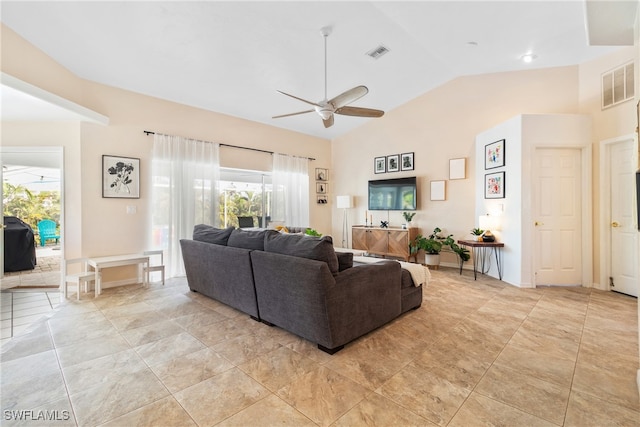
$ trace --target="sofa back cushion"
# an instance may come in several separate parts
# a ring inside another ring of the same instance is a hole
[[[264,250],[265,235],[266,236],[274,234],[280,234],[274,230],[252,230],[234,229],[231,233],[228,242],[228,246],[232,246],[234,247],[255,250]]]
[[[225,229],[220,229],[209,225],[203,224],[194,225],[193,240],[214,244],[226,246],[228,244],[228,240],[231,234],[235,227],[229,227]]]
[[[338,260],[333,245],[331,236],[317,237],[304,235],[275,233],[266,236],[264,243],[264,251],[316,260],[326,262],[330,270],[333,274],[337,274],[339,270]]]

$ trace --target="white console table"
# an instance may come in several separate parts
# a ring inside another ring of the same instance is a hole
[[[95,294],[96,296],[100,295],[102,287],[101,280],[101,270],[104,268],[117,267],[129,265],[138,265],[143,268],[138,270],[138,281],[142,275],[142,283],[146,286],[148,282],[148,276],[143,272],[148,271],[149,259],[149,255],[137,254],[127,254],[125,255],[120,255],[100,257],[92,257],[87,260],[87,262],[95,271]],[[139,274],[141,270],[143,274]]]

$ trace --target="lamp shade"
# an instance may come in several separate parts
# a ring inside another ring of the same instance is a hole
[[[483,215],[478,218],[479,219],[478,223],[479,228],[483,230],[487,230],[491,228],[491,220],[489,216],[490,215]]]
[[[341,195],[336,197],[337,207],[337,208],[341,209],[345,209],[352,208],[353,206],[353,200],[351,196],[347,195]]]

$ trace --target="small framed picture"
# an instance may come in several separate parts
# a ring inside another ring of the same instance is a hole
[[[328,173],[328,169],[321,168],[317,168],[315,169],[316,179],[318,181],[328,181],[329,179]]]
[[[505,172],[503,171],[501,172],[491,173],[485,175],[485,199],[490,199],[505,198]]]
[[[107,155],[102,155],[102,198],[140,198],[140,159],[126,157]]]
[[[317,198],[317,204],[327,204],[328,202],[327,196],[325,195],[318,195]]]
[[[437,181],[431,181],[430,184],[431,195],[430,196],[430,200],[435,201],[442,201],[446,200],[445,193],[445,180],[439,180]]]
[[[317,182],[316,185],[316,193],[319,194],[327,194],[327,186],[328,184],[324,182]]]
[[[485,145],[485,170],[487,170],[499,167],[505,166],[505,139],[504,139]]]
[[[409,152],[411,153],[405,153],[401,154],[401,170],[404,171],[414,170],[414,152]]]
[[[450,159],[449,171],[450,175],[449,178],[450,180],[461,179],[466,179],[466,158],[459,158],[457,159]]]
[[[377,174],[386,172],[386,157],[376,157],[374,160],[374,172]]]
[[[393,155],[387,156],[387,172],[396,172],[400,170],[399,162],[399,158],[400,156],[396,154],[397,155]]]

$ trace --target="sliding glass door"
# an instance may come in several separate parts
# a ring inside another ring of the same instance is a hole
[[[271,175],[265,172],[235,169],[221,168],[220,173],[219,193],[220,223],[222,227],[266,227],[271,219],[271,199],[272,194]]]

